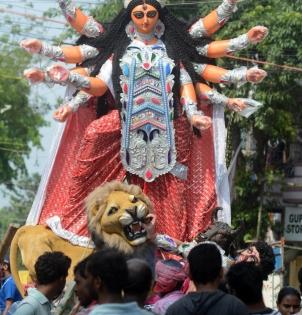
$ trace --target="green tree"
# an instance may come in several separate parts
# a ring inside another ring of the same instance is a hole
[[[14,186],[14,191],[9,193],[10,195],[9,206],[0,209],[0,218],[1,216],[0,225],[0,240],[5,233],[7,229],[9,224],[14,223],[20,224],[24,224],[28,215],[30,209],[34,200],[39,183],[40,179],[40,175],[35,173],[31,175],[25,175],[21,176],[21,178],[17,180]]]
[[[247,133],[251,130],[256,143],[255,154],[248,157],[241,156],[239,162],[236,183],[236,189],[237,197],[232,206],[234,223],[243,217],[247,220],[250,234],[254,238],[258,210],[261,204],[264,187],[280,176],[280,171],[267,162],[268,141],[284,140],[288,143],[295,139],[297,128],[301,128],[301,111],[299,107],[302,99],[301,82],[301,72],[292,71],[269,65],[264,65],[262,67],[268,72],[268,76],[262,83],[257,86],[246,85],[236,89],[232,87],[223,89],[223,93],[229,95],[247,97],[251,90],[254,94],[253,97],[265,104],[251,119],[242,119],[233,114],[229,115],[229,126],[234,142],[238,144],[240,131]],[[217,38],[232,38],[249,30],[252,26],[263,25],[269,28],[269,35],[264,42],[236,55],[261,60],[280,65],[289,65],[302,68],[302,48],[300,43],[302,36],[302,1],[264,0],[242,1],[238,3],[239,9],[234,16],[218,34]],[[219,64],[227,68],[244,65],[253,66],[244,62],[226,58],[219,60]],[[264,232],[268,220],[264,223],[262,232]]]
[[[33,146],[40,146],[40,141],[39,128],[45,124],[40,112],[32,105],[29,99],[30,88],[27,82],[22,78],[24,69],[29,65],[31,59],[29,55],[18,48],[2,42],[0,45],[0,184],[5,184],[8,188],[12,188],[12,180],[17,179],[20,174],[26,172],[25,160],[28,156]]]

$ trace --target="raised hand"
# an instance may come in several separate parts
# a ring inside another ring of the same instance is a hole
[[[53,82],[58,83],[66,83],[69,77],[70,71],[61,65],[56,64],[52,66],[51,66],[47,69],[47,73],[49,77]]]
[[[42,41],[41,41],[37,39],[25,39],[20,42],[20,46],[28,52],[32,54],[36,54],[40,53],[40,52],[42,48]]]
[[[211,125],[212,123],[212,119],[210,117],[201,115],[193,115],[191,120],[191,124],[196,128],[200,130],[204,130],[208,129]]]
[[[73,112],[71,107],[68,105],[64,105],[59,108],[53,113],[53,118],[58,121],[61,122],[65,122],[69,115]]]
[[[243,110],[247,107],[243,100],[238,99],[234,98],[229,98],[228,102],[227,103],[227,107],[231,110],[236,111],[234,112],[239,112]]]
[[[40,83],[45,81],[45,72],[42,70],[37,68],[33,68],[24,71],[24,76],[29,80],[31,84]]]
[[[254,83],[259,83],[267,76],[267,72],[261,69],[254,67],[255,68],[248,69],[246,75],[247,81]]]
[[[247,34],[248,36],[249,42],[253,44],[256,44],[262,41],[268,34],[268,28],[267,28],[263,26],[255,26],[249,30]]]

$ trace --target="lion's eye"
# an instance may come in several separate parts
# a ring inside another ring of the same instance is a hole
[[[109,216],[114,214],[118,212],[118,208],[116,207],[111,207],[109,211],[108,210],[108,214]]]

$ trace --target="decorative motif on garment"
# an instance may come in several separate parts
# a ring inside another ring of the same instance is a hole
[[[147,182],[151,182],[161,175],[170,172],[176,164],[176,152],[174,136],[173,117],[173,95],[172,90],[174,83],[174,76],[171,74],[174,66],[173,61],[167,56],[165,48],[162,43],[154,45],[147,46],[142,43],[131,43],[121,61],[121,66],[123,73],[120,78],[123,92],[121,95],[121,102],[123,105],[121,113],[122,129],[121,159],[126,170],[141,177]]]
[[[235,3],[232,3],[228,0],[224,0],[222,4],[217,8],[218,22],[218,23],[222,25],[230,18],[234,11],[235,13],[237,9],[237,8]]]

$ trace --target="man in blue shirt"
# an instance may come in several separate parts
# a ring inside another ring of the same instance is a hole
[[[10,269],[10,265],[9,261],[5,259],[0,265],[1,271],[2,272],[4,276],[2,280],[1,279],[0,298],[0,314],[3,315],[7,315],[10,308],[12,304],[13,303],[22,299],[22,297],[19,292],[12,277]]]

